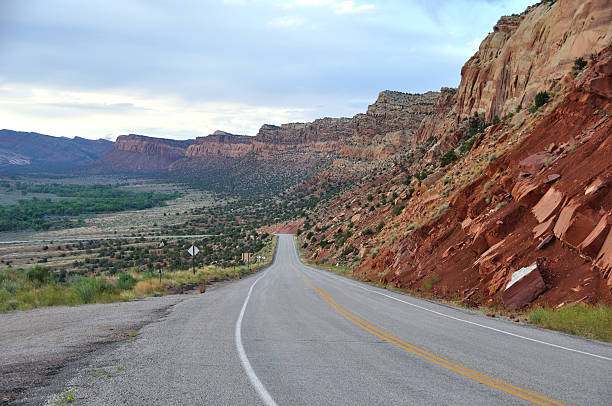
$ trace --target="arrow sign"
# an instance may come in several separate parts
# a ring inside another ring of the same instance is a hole
[[[191,256],[194,256],[198,254],[199,253],[199,249],[196,246],[192,245],[188,250],[188,251]]]

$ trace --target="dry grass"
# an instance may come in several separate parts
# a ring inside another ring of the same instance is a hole
[[[165,294],[166,290],[171,284],[171,283],[168,279],[162,278],[161,284],[158,278],[150,278],[137,282],[134,288],[136,293],[141,296],[148,296],[154,294]]]

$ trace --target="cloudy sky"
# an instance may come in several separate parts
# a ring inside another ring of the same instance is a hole
[[[382,89],[412,92],[436,90],[443,86],[456,87],[460,80],[460,69],[501,15],[521,12],[535,0],[233,0],[0,0],[0,128],[38,132],[59,136],[114,139],[118,134],[133,133],[181,139],[209,134],[218,129],[254,136],[262,123],[278,124],[330,116],[350,116],[364,111]]]

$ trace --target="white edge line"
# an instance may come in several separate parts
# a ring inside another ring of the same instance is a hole
[[[337,277],[326,272],[321,274],[358,288],[364,290],[386,297],[435,314],[458,321],[473,325],[515,337],[564,350],[598,358],[612,362],[612,358],[562,346],[513,333],[467,320],[449,315],[418,305],[400,299],[393,296],[360,286],[356,283],[351,283],[347,280]],[[316,269],[305,265],[309,269],[315,271],[320,271]]]
[[[259,280],[265,276],[265,274],[257,279],[251,286],[249,290],[236,323],[235,330],[235,342],[241,363],[252,385],[257,392],[264,404],[268,406],[278,406],[257,376],[254,371],[249,361],[243,346],[241,336],[241,328],[243,317],[247,307],[253,289]]]

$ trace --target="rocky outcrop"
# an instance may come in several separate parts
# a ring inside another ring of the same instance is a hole
[[[378,136],[384,136],[389,133],[394,132],[406,132],[410,136],[414,135],[423,120],[428,116],[434,114],[434,103],[439,93],[433,92],[429,92],[422,94],[414,94],[391,91],[383,91],[379,95],[375,103],[369,106],[365,114],[359,114],[354,117],[356,128],[356,136],[360,137],[364,140]]]
[[[441,89],[434,99],[432,111],[429,115],[422,120],[416,132],[416,144],[425,144],[429,138],[434,138],[438,139],[448,132],[449,128],[454,127],[454,121],[452,118],[452,110],[455,106],[456,100],[457,88],[446,88]]]
[[[341,141],[351,136],[353,133],[354,126],[351,119],[347,118],[322,118],[309,123],[291,123],[278,126],[266,124],[261,127],[256,137],[257,142],[263,143],[301,145],[307,145],[325,142],[332,142]]]
[[[187,149],[193,141],[183,141],[150,137],[133,134],[119,136],[116,140],[114,150],[109,153],[88,167],[88,171],[93,173],[100,172],[117,172],[150,171],[167,169],[175,162],[184,157]]]
[[[221,131],[217,131],[206,137],[197,137],[194,143],[186,149],[185,156],[189,158],[196,157],[201,157],[213,155],[220,155],[232,158],[237,158],[242,157],[253,151],[253,137],[241,135],[236,135]]]
[[[365,160],[380,160],[404,151],[416,144],[415,134],[424,119],[429,117],[448,103],[449,94],[454,94],[451,89],[443,89],[444,96],[440,98],[440,93],[430,92],[423,94],[414,94],[391,91],[384,91],[380,93],[375,103],[369,106],[366,114],[358,114],[352,118],[325,118],[306,123],[292,123],[277,125],[264,124],[254,137],[234,135],[218,131],[208,137],[198,137],[193,145],[187,150],[186,158],[196,159],[209,159],[213,157],[241,158],[252,153],[252,159],[266,159],[290,151],[306,152],[329,155],[330,159],[337,157],[354,158]]]
[[[572,67],[575,59],[579,57],[589,60],[591,54],[596,54],[612,42],[612,11],[607,0],[559,0],[555,2],[542,2],[529,8],[521,14],[501,18],[493,30],[481,44],[479,49],[462,68],[462,79],[457,94],[457,119],[478,113],[484,114],[489,123],[496,115],[500,117],[520,107],[525,108],[529,106],[538,92],[546,90],[559,91]]]

